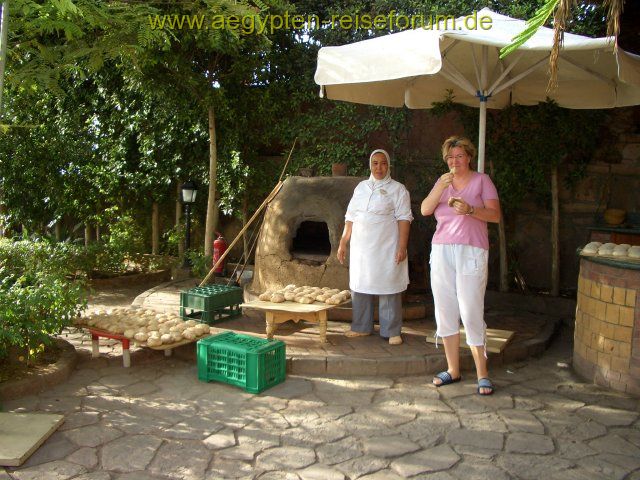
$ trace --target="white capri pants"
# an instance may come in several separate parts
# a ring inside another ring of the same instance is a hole
[[[468,245],[450,244],[432,244],[430,260],[430,273],[437,329],[436,336],[445,337],[457,334],[459,330],[460,318],[465,328],[467,345],[472,346],[484,346],[486,326],[484,319],[484,300],[488,275],[488,250]]]

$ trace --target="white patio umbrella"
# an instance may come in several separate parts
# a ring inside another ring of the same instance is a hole
[[[543,27],[521,47],[503,60],[499,60],[499,50],[525,28],[525,22],[484,9],[477,13],[477,28],[473,29],[473,22],[462,16],[442,30],[418,28],[337,47],[320,48],[315,79],[328,98],[365,104],[414,108],[431,108],[433,102],[444,100],[448,90],[452,90],[456,102],[480,108],[478,151],[478,171],[484,172],[486,108],[501,109],[512,103],[532,105],[550,98],[563,107],[576,109],[609,108],[640,104],[640,56],[618,49],[615,53],[612,38],[590,38],[566,33],[558,64],[558,87],[552,92],[546,92],[548,81],[547,64],[553,41],[553,30]],[[480,20],[484,17],[491,18],[491,29],[480,29]]]

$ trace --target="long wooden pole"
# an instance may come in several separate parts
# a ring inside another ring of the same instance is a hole
[[[271,200],[276,196],[283,184],[282,179],[285,173],[297,141],[297,136],[293,143],[287,159],[280,175],[278,182],[272,191],[267,197],[249,220],[245,224],[236,237],[227,248],[227,249],[214,265],[199,286],[203,286],[207,284],[208,281],[233,247],[243,235],[244,233],[258,215]],[[247,257],[244,262],[248,261]]]
[[[506,234],[504,213],[502,213],[498,224],[499,242],[499,257],[500,261],[499,288],[499,292],[508,292],[509,288],[508,277],[507,250]],[[493,161],[489,160],[489,165],[491,177],[495,178]]]
[[[203,280],[199,286],[204,286],[214,273],[214,272],[226,257],[232,248],[243,235],[244,233],[264,207],[272,200],[279,191],[283,184],[282,179],[285,173],[297,141],[297,136],[293,143],[287,159],[280,175],[278,182],[270,194],[263,202],[253,215],[245,224],[234,240],[232,242],[224,253],[213,266],[207,275]],[[247,257],[244,262],[248,261]]]
[[[262,203],[253,215],[240,231],[236,237],[231,243],[223,254],[213,266],[207,275],[203,280],[199,286],[203,286],[207,284],[208,281],[218,267],[224,260],[235,244],[238,242],[242,235],[269,202],[275,197],[283,185],[283,181],[279,181],[267,198]]]
[[[279,182],[283,180],[282,179],[285,173],[297,141],[297,137],[296,136],[293,143],[289,154],[278,180]]]

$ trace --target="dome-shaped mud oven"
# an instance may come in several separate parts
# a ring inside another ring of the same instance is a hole
[[[280,289],[288,284],[307,285],[347,289],[349,283],[347,266],[339,264],[336,255],[344,225],[344,218],[348,204],[356,186],[362,179],[354,177],[290,177],[284,183],[283,187],[267,209],[256,252],[254,278],[249,290],[254,295],[269,289]]]

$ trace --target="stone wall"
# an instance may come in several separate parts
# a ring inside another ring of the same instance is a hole
[[[580,274],[578,278],[578,284],[573,363],[575,370],[583,377],[598,384],[617,390],[640,395],[640,307],[638,303],[638,293],[640,289],[640,269],[631,269],[600,264],[584,257],[580,262]]]

